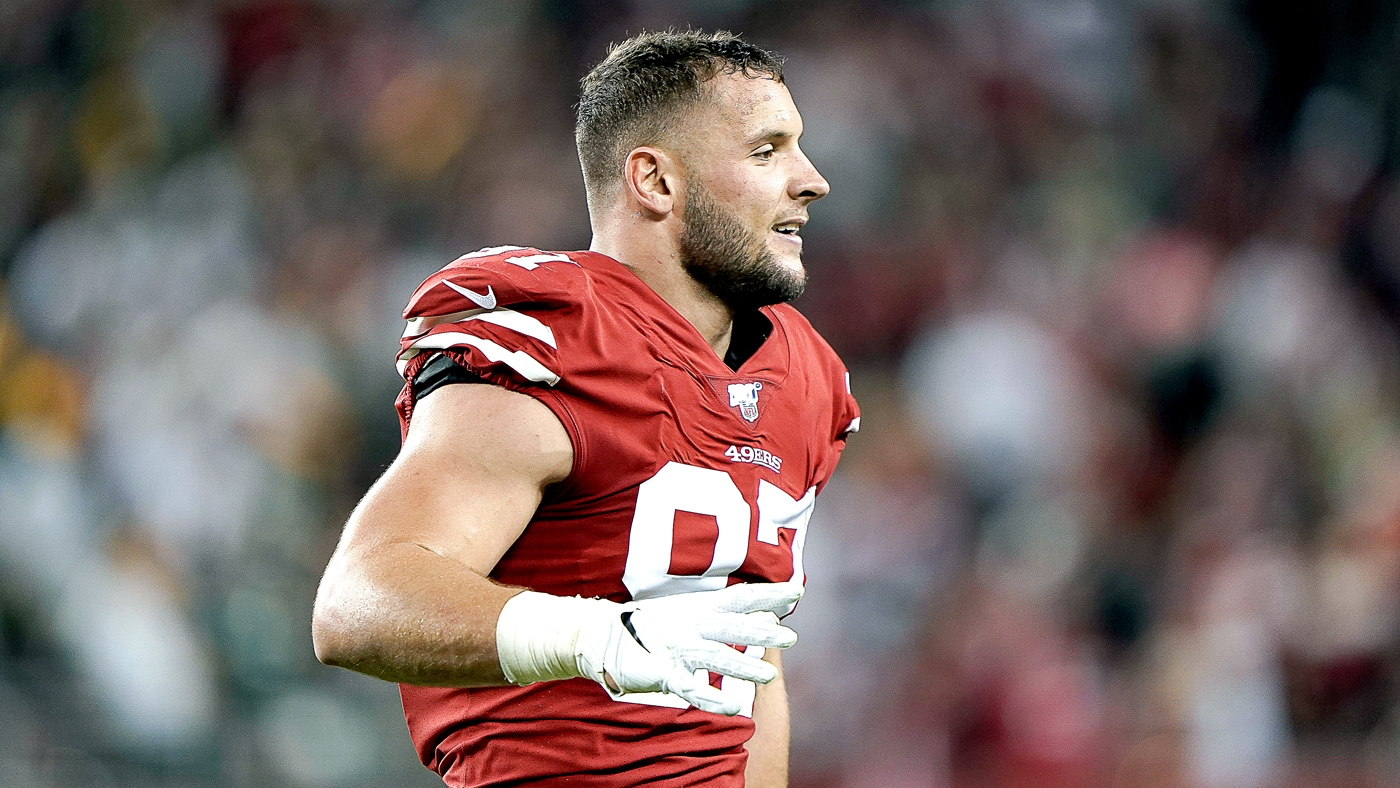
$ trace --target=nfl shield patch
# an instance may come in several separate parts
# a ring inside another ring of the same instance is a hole
[[[742,418],[750,423],[755,422],[759,416],[759,392],[763,387],[763,382],[751,382],[747,383],[730,383],[727,388],[730,407],[738,407]]]

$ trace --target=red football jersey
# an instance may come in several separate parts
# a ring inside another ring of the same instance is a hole
[[[555,253],[520,247],[495,247],[466,255],[430,277],[416,290],[404,314],[408,322],[398,359],[400,371],[410,383],[429,358],[441,351],[489,382],[532,396],[550,408],[567,430],[575,452],[572,474],[548,490],[533,519],[490,576],[502,583],[559,595],[602,597],[618,601],[713,589],[739,582],[779,582],[802,577],[802,545],[816,494],[832,474],[848,433],[858,428],[859,416],[843,364],[803,317],[787,304],[762,309],[774,328],[768,338],[737,372],[728,367],[687,320],[621,263],[594,252]],[[719,686],[744,700],[746,714],[731,718],[694,709],[677,697],[658,693],[613,700],[594,682],[582,678],[514,687],[457,689],[401,686],[407,722],[421,760],[452,786],[540,785],[601,786],[742,786],[755,685],[725,676]],[[396,402],[405,434],[414,406],[410,384]]]

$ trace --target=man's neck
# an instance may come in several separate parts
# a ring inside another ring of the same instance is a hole
[[[730,346],[733,332],[733,311],[687,273],[676,254],[661,252],[641,244],[629,244],[595,234],[589,250],[608,255],[628,268],[693,325],[720,358],[724,358]]]

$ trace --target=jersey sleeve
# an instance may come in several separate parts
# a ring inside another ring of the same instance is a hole
[[[407,384],[397,404],[405,434],[414,403],[413,381],[434,356],[442,353],[484,381],[535,396],[557,411],[557,398],[546,395],[568,376],[568,364],[561,346],[566,346],[583,314],[581,295],[588,285],[581,269],[568,255],[521,247],[494,247],[465,255],[427,278],[415,291],[403,313],[406,323],[395,365]]]
[[[822,383],[817,391],[829,407],[823,448],[816,453],[820,458],[817,464],[813,481],[821,490],[834,472],[847,442],[853,434],[859,431],[861,424],[861,414],[859,406],[852,392],[851,375],[837,355],[824,340],[812,332],[815,346],[813,354],[819,361],[816,365]]]
[[[842,386],[838,388],[835,406],[836,412],[834,421],[837,439],[844,441],[852,434],[858,432],[860,427],[860,411],[859,406],[851,391],[850,373],[843,368],[841,369],[842,377]]]

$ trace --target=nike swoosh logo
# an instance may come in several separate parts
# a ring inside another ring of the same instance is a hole
[[[487,293],[483,295],[466,288],[457,285],[450,281],[443,280],[443,283],[456,292],[466,297],[483,309],[491,310],[497,308],[497,299],[493,291],[492,287],[488,285]]]

